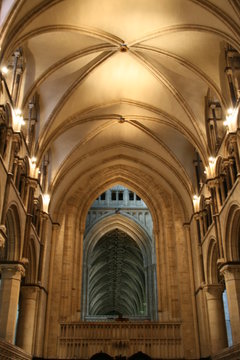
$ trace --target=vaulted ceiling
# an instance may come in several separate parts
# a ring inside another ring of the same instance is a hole
[[[205,166],[210,155],[205,128],[205,98],[209,89],[220,102],[224,111],[231,104],[224,74],[226,42],[240,51],[239,4],[238,0],[47,0],[8,0],[3,2],[6,14],[2,13],[1,51],[2,63],[6,63],[16,48],[22,48],[25,59],[25,69],[19,105],[23,110],[36,92],[39,97],[38,139],[34,152],[39,164],[47,151],[51,151],[51,180],[49,190],[51,194],[56,196],[56,203],[69,187],[77,188],[81,178],[81,192],[88,188],[89,180],[102,174],[109,180],[121,170],[140,178],[157,186],[166,184],[179,195],[186,207],[190,209],[194,186],[193,160],[197,150]]]
[[[145,295],[145,275],[143,259],[140,249],[134,240],[128,235],[121,230],[115,229],[106,234],[99,240],[90,256],[89,273],[89,315],[114,315],[137,316],[145,315],[146,296]]]

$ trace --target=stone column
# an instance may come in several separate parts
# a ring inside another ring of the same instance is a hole
[[[192,247],[191,243],[191,239],[190,224],[185,223],[183,226],[185,231],[186,237],[188,256],[188,262],[190,279],[191,293],[191,298],[193,314],[193,319],[194,331],[196,348],[195,353],[197,358],[200,358],[200,341],[199,343],[200,337],[199,328],[198,324],[197,311],[196,299],[195,286],[194,274],[193,257]]]
[[[231,327],[232,332],[233,344],[234,345],[240,342],[240,264],[227,264],[222,267],[221,272],[224,275],[227,293],[229,311]]]
[[[34,104],[31,102],[29,102],[28,107],[28,126],[27,131],[26,142],[28,146],[28,147],[30,151],[31,145],[31,127],[32,123],[31,125],[32,119],[32,109],[34,108]]]
[[[202,212],[199,212],[197,217],[197,214],[195,217],[199,224],[200,236],[199,242],[201,245],[201,241],[204,237],[204,230],[203,223]]]
[[[238,138],[237,134],[231,133],[229,133],[226,144],[228,149],[228,153],[232,156],[234,157],[234,161],[232,158],[233,164],[232,162],[232,166],[235,161],[236,169],[237,173],[236,176],[234,175],[235,182],[236,178],[236,177],[239,173],[240,175],[240,164],[239,151],[238,142]]]
[[[124,205],[127,206],[128,202],[128,190],[126,189],[124,189],[123,197],[124,201]]]
[[[203,227],[204,233],[204,237],[208,229],[207,222],[207,218],[206,220],[207,214],[207,213],[205,209],[201,212],[202,216]]]
[[[112,191],[108,190],[106,192],[106,198],[105,202],[106,200],[106,205],[110,206],[109,205],[111,200],[111,192]]]
[[[22,286],[21,289],[21,296],[19,312],[19,316],[17,334],[17,340],[16,344],[20,347],[27,352],[31,354],[32,352],[33,339],[34,335],[36,307],[38,291],[39,290],[37,286]]]
[[[14,53],[14,61],[13,70],[12,83],[11,94],[13,99],[13,97],[14,91],[16,79],[16,75],[18,63],[19,57],[20,59],[21,54],[19,50],[16,50]]]
[[[23,164],[23,160],[22,159],[18,159],[16,168],[15,179],[15,185],[18,191],[19,191],[20,180],[22,171]],[[21,197],[21,192],[20,195]]]
[[[207,305],[208,312],[209,326],[211,341],[211,352],[214,354],[224,348],[228,346],[226,329],[224,311],[222,296],[223,290],[224,290],[223,286],[219,285],[207,285],[204,289],[206,297]]]
[[[14,342],[15,330],[17,312],[21,279],[25,274],[25,270],[22,264],[14,263],[7,264],[0,264],[1,274],[1,278],[0,301],[0,336],[6,340],[12,343]]]
[[[215,189],[216,198],[217,208],[217,212],[219,212],[222,206],[223,201],[221,189],[220,184],[220,180],[217,181],[216,179],[215,184],[216,182]],[[221,199],[220,196],[220,192],[221,194]]]
[[[234,161],[235,161],[234,159],[230,159],[229,161],[230,167],[229,166],[230,175],[232,186],[233,186],[236,180],[236,177],[234,169]]]
[[[224,166],[225,176],[227,187],[227,191],[228,193],[231,189],[233,185],[233,184],[230,172],[230,162],[227,160],[224,161]]]
[[[221,202],[221,206],[223,205],[226,199],[227,195],[226,193],[225,195],[225,191],[223,183],[224,179],[224,178],[222,175],[219,180],[219,181],[221,196],[222,201]]]
[[[6,232],[6,228],[4,224],[5,224],[7,211],[8,209],[8,204],[9,198],[10,186],[12,178],[12,174],[8,173],[7,178],[7,179],[5,187],[5,192],[3,202],[2,210],[1,225],[5,227],[5,234]]]

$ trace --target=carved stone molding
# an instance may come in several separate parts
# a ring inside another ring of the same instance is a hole
[[[220,273],[224,275],[225,281],[236,280],[240,280],[240,263],[238,264],[227,264],[223,266],[220,270]]]
[[[221,284],[208,284],[203,287],[203,289],[204,291],[208,300],[219,299],[223,298],[222,297],[222,294],[224,290],[224,286]]]
[[[18,277],[19,276],[24,277],[25,275],[25,269],[23,265],[19,263],[2,263],[4,264],[0,264],[0,273],[1,271],[2,275],[5,274],[5,276],[10,278],[14,277]]]

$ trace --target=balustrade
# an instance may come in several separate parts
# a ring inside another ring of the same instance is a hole
[[[112,356],[122,355],[123,356],[129,356],[139,351],[143,352],[154,358],[160,358],[169,359],[173,358],[178,359],[183,358],[182,340],[181,333],[181,325],[180,323],[130,322],[119,322],[115,322],[63,323],[60,324],[59,348],[59,358],[69,359],[72,358],[89,358],[94,354],[101,351],[109,354]]]
[[[32,356],[20,348],[2,339],[0,339],[0,359],[7,360],[12,360],[10,359],[19,360],[31,360],[32,358]]]

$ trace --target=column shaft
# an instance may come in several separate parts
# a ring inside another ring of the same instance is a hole
[[[227,293],[228,304],[229,310],[230,320],[232,333],[233,343],[234,345],[240,342],[240,264],[234,265],[226,265],[220,270],[224,275]]]
[[[19,292],[20,288],[21,278],[25,271],[23,266],[19,264],[3,264],[0,266],[1,270],[1,278],[0,301],[0,336],[6,340],[12,343],[14,342],[16,321],[18,304],[19,298]]]
[[[211,341],[211,349],[213,354],[228,346],[227,339],[225,320],[223,303],[222,296],[223,291],[223,287],[219,285],[209,285],[204,288],[207,302],[208,315],[209,321],[209,326]]]
[[[31,354],[32,352],[33,339],[34,335],[36,307],[38,291],[38,287],[34,286],[23,286],[21,289],[21,299],[20,303],[19,316],[17,334],[17,345],[27,352]]]

